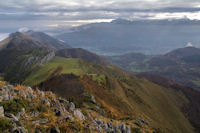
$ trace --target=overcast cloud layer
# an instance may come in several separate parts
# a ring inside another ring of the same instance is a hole
[[[97,22],[108,22],[118,18],[133,19],[179,19],[184,18],[195,19],[200,20],[200,0],[3,0],[5,1],[0,0],[0,26],[1,32],[10,32],[14,30],[18,29],[22,27],[26,27],[37,30],[42,29],[46,29],[66,27],[75,26],[82,24]]]

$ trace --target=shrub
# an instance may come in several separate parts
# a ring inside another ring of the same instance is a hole
[[[141,133],[140,129],[138,128],[131,128],[131,132],[134,133]]]
[[[82,127],[81,132],[84,133],[91,133],[90,129],[87,127]]]
[[[41,112],[48,112],[48,108],[44,105],[43,104],[39,104],[37,108],[38,111]]]
[[[83,95],[83,101],[88,103],[92,103],[91,97],[92,98],[90,94],[86,93]]]
[[[70,122],[68,127],[72,130],[74,131],[78,131],[76,132],[80,131],[81,127],[80,123],[73,121],[74,122]]]
[[[15,115],[23,109],[21,108],[25,108],[26,109],[28,107],[29,103],[27,100],[21,99],[12,99],[14,100],[10,101],[1,102],[0,105],[4,107],[5,112],[11,113]]]
[[[8,119],[4,118],[0,118],[0,131],[4,132],[5,131],[13,128],[14,127],[10,124]]]
[[[82,127],[81,127],[80,123],[79,123],[75,121],[69,121],[71,122],[59,125],[59,128],[61,132],[66,132],[73,133],[76,132],[74,133],[80,132]]]

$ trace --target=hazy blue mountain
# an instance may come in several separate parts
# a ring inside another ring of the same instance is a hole
[[[131,53],[118,56],[107,56],[107,59],[122,68],[135,73],[140,73],[144,72],[148,73],[157,74],[163,76],[165,76],[178,82],[196,89],[200,89],[200,68],[199,70],[200,62],[200,50],[199,48],[191,47],[187,47],[183,48],[180,48],[163,55],[152,57],[141,54]]]
[[[117,19],[109,23],[95,23],[81,26],[74,28],[69,32],[55,36],[58,38],[63,40],[67,42],[74,47],[79,47],[84,48],[90,50],[99,54],[119,54],[131,52],[138,52],[148,54],[161,54],[166,53],[174,49],[182,47],[186,45],[190,42],[196,47],[200,47],[200,21],[194,20],[185,19],[175,20],[142,20],[130,21],[121,19]]]

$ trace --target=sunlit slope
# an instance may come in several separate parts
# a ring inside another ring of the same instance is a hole
[[[154,128],[159,129],[164,132],[168,132],[173,133],[193,132],[193,128],[187,119],[181,111],[181,107],[188,102],[184,95],[180,92],[175,91],[169,88],[164,88],[148,81],[144,79],[139,79],[133,76],[127,74],[119,69],[112,66],[104,66],[84,61],[78,59],[55,57],[50,61],[43,64],[40,69],[32,74],[26,79],[24,83],[32,86],[39,85],[47,85],[44,87],[50,89],[57,94],[64,97],[68,95],[71,92],[68,90],[73,90],[73,94],[75,95],[77,87],[71,83],[72,79],[68,78],[63,78],[68,74],[74,74],[77,76],[73,80],[81,86],[78,86],[82,88],[90,94],[95,96],[96,100],[100,103],[103,108],[105,108],[106,114],[114,119],[118,118],[125,119],[135,119],[139,118],[143,119],[147,122],[150,127]]]

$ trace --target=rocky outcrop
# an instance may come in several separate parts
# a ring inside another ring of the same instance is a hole
[[[127,125],[127,120],[125,124],[125,122],[121,120],[114,120],[108,117],[105,117],[98,113],[93,110],[84,109],[84,114],[82,109],[76,107],[74,103],[60,97],[58,97],[50,91],[42,91],[38,89],[35,90],[30,87],[22,86],[14,86],[6,84],[0,87],[0,99],[1,97],[0,105],[0,126],[3,126],[1,124],[6,122],[8,127],[4,125],[4,129],[0,127],[0,132],[28,133],[28,130],[32,132],[38,133],[45,132],[54,133],[67,132],[65,131],[74,132],[82,132],[83,128],[87,132],[115,133],[131,133],[131,126],[137,126],[130,123]],[[91,99],[92,103],[90,104],[93,106],[97,106],[98,104],[94,97],[92,95]],[[140,122],[144,122],[144,120],[140,119]]]
[[[85,120],[85,117],[79,109],[75,109],[77,110],[73,110],[75,111],[73,112],[75,117],[76,117],[80,120]]]
[[[50,60],[55,56],[55,52],[53,51],[48,54],[42,59],[41,59],[40,63],[42,64],[49,61]]]
[[[4,117],[4,110],[3,106],[0,106],[0,117]]]

